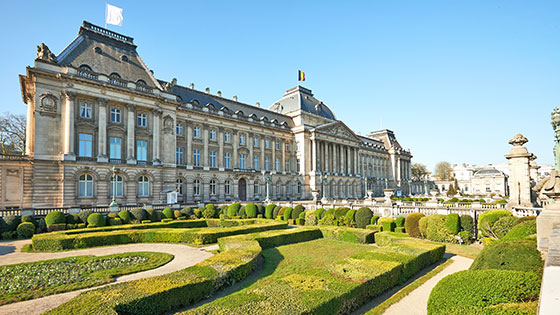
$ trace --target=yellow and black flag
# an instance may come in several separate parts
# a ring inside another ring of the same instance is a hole
[[[303,71],[299,70],[298,71],[298,81],[305,81],[305,73]]]

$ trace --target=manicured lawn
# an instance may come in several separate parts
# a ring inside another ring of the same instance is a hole
[[[481,249],[472,245],[463,245],[448,243],[446,243],[446,252],[457,255],[462,256],[469,258],[474,259],[478,256],[481,250]]]
[[[326,239],[318,239],[310,241],[263,250],[264,263],[263,270],[257,279],[246,284],[237,292],[215,300],[200,307],[187,311],[181,314],[285,314],[303,313],[326,314],[347,313],[357,308],[371,298],[400,283],[404,268],[402,262],[416,259],[411,248],[393,247],[376,248],[371,246]]]
[[[0,266],[0,305],[36,298],[43,296],[96,286],[114,281],[114,277],[156,268],[172,260],[174,255],[164,253],[142,252],[137,252],[96,257],[94,256],[81,256],[19,264]]]

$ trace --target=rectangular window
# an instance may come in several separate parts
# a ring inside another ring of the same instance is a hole
[[[280,142],[276,141],[278,142],[275,142],[275,146],[276,150],[280,150]]]
[[[111,180],[109,190],[109,196],[112,198],[115,191],[116,193],[115,197],[123,197],[123,178],[120,176],[116,176],[116,182],[114,178],[111,178]]]
[[[266,149],[270,148],[270,141],[267,139],[265,139],[265,147]]]
[[[231,183],[228,179],[228,181],[226,181],[224,186],[225,194],[226,195],[230,195],[231,191]]]
[[[178,136],[182,136],[184,135],[183,124],[176,124],[176,133]]]
[[[265,169],[266,171],[270,171],[270,159],[269,157],[265,157]]]
[[[79,134],[79,156],[84,157],[92,157],[92,144],[93,138],[91,134]]]
[[[137,116],[137,125],[140,127],[146,127],[147,123],[147,118],[146,114],[143,113],[139,113]]]
[[[111,108],[111,112],[110,116],[111,122],[116,123],[120,123],[121,121],[121,110],[116,108]]]
[[[184,163],[184,149],[181,147],[177,147],[176,150],[176,164],[181,165],[185,164]]]
[[[200,150],[198,149],[193,149],[193,165],[196,166],[200,166]]]
[[[224,154],[224,167],[227,168],[231,168],[230,162],[231,160],[231,154],[227,152],[225,153]]]
[[[147,141],[141,140],[137,140],[137,160],[140,161],[147,161]]]
[[[296,162],[296,169],[299,174],[300,171],[300,159],[297,159]]]
[[[211,129],[209,135],[210,140],[211,140],[215,141],[216,139],[216,131],[213,129]]]
[[[193,130],[193,137],[198,138],[200,138],[201,137],[200,132],[200,127],[194,127]]]
[[[289,182],[286,186],[286,195],[290,195],[291,193],[291,185]]]
[[[231,140],[230,134],[229,132],[225,132],[224,135],[224,139],[225,143],[230,143],[230,138]]]
[[[110,137],[110,158],[113,159],[121,159],[121,138],[115,137]]]
[[[246,158],[245,154],[240,154],[239,168],[241,169],[245,169],[245,158]]]
[[[290,160],[288,160],[290,159],[286,160],[285,165],[285,172],[290,172]]]
[[[239,140],[240,145],[245,145],[245,137],[244,135],[240,135],[240,142]]]
[[[209,155],[209,161],[210,167],[216,167],[216,153],[215,151],[211,151]]]
[[[259,169],[259,158],[258,156],[254,156],[253,161],[253,167],[256,171],[257,170]]]
[[[80,102],[80,117],[85,118],[91,119],[92,117],[92,105],[88,103],[84,102]]]
[[[254,184],[254,195],[257,195],[258,197],[260,188],[259,185],[259,184],[260,183],[256,182]]]
[[[259,145],[259,140],[256,136],[254,139],[253,137],[253,145],[254,147],[258,147]]]
[[[278,158],[276,158],[275,163],[275,168],[278,173],[280,170],[280,159]]]

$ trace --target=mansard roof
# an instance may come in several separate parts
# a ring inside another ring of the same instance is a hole
[[[245,116],[255,115],[258,120],[269,121],[274,121],[279,125],[285,124],[290,127],[293,127],[293,120],[288,116],[265,109],[219,96],[178,85],[160,80],[159,83],[164,86],[167,92],[174,94],[179,97],[182,102],[187,103],[197,103],[204,106],[211,104],[218,110],[220,110],[224,107],[229,111],[237,113],[240,112]]]
[[[284,114],[299,110],[300,110],[322,116],[329,119],[336,120],[336,117],[329,107],[320,100],[314,97],[311,90],[299,85],[286,91],[281,99],[270,106],[269,109],[276,112]]]
[[[78,68],[85,65],[90,68],[93,72],[106,74],[108,76],[115,73],[122,79],[128,81],[136,82],[141,79],[150,87],[162,88],[139,56],[136,50],[136,46],[133,42],[133,38],[111,31],[84,21],[80,28],[78,36],[57,56],[58,65],[67,66],[71,66]]]
[[[383,151],[387,151],[383,142],[379,140],[375,139],[360,135],[358,135],[363,144],[374,149],[380,150]]]
[[[397,140],[392,130],[386,129],[374,131],[369,134],[369,137],[376,139],[384,143],[386,150],[394,149],[397,153],[402,154],[410,155],[410,152],[408,150],[404,150],[400,144]]]

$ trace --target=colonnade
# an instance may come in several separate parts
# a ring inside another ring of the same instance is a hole
[[[349,145],[340,144],[314,138],[311,139],[312,147],[312,172],[317,173],[325,173],[342,176],[355,176],[359,175],[359,171],[358,167],[359,163],[359,148]]]

